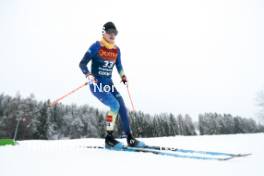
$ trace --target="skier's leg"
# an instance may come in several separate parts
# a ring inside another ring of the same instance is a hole
[[[143,147],[145,146],[144,142],[138,140],[133,137],[130,127],[129,121],[128,112],[123,99],[120,93],[114,87],[114,92],[112,92],[112,93],[118,101],[120,105],[119,114],[121,118],[121,122],[123,129],[125,132],[127,136],[127,143],[129,146],[136,147]]]
[[[105,105],[109,107],[110,109],[107,114],[106,117],[106,131],[113,131],[115,126],[116,118],[120,108],[120,105],[118,101],[115,97],[115,96],[110,93],[112,92],[107,92],[96,90],[95,92],[94,85],[91,85],[90,88],[93,95],[100,101]]]
[[[120,108],[119,102],[116,99],[110,92],[98,91],[100,90],[95,91],[94,86],[96,85],[91,85],[90,87],[92,94],[96,97],[104,104],[110,108],[110,111],[107,113],[106,118],[106,128],[107,134],[105,138],[105,146],[106,148],[121,149],[123,146],[123,144],[116,140],[113,136],[114,127],[115,127],[116,118]]]
[[[112,93],[115,97],[117,101],[118,101],[120,106],[119,111],[120,112],[118,112],[121,119],[121,124],[124,131],[126,135],[132,134],[131,133],[130,123],[129,120],[128,111],[125,104],[123,99],[121,95],[117,90],[115,87],[114,90]]]

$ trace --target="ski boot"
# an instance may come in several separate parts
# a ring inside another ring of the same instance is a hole
[[[132,134],[129,134],[127,137],[127,144],[129,147],[133,147],[144,148],[146,146],[144,142],[138,140],[133,137]]]
[[[114,138],[112,133],[114,132],[112,131],[108,131],[106,136],[105,139],[105,148],[110,149],[119,150],[123,148],[125,146],[120,142],[118,141]]]

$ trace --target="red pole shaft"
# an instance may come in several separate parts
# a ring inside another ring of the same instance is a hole
[[[51,103],[50,102],[50,107],[52,107],[59,103],[59,101],[60,101],[66,97],[74,93],[88,84],[87,82],[85,83],[71,91],[61,97],[57,99]]]
[[[129,85],[126,85],[128,94],[129,96],[130,102],[132,106],[132,111],[136,112],[135,111],[135,109],[131,96],[128,86]]]

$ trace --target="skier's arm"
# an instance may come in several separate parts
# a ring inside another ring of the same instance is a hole
[[[84,72],[82,73],[86,75],[90,73],[89,69],[88,69],[87,65],[91,59],[91,54],[87,51],[79,64],[79,66],[81,69],[82,72]]]
[[[116,67],[119,74],[121,78],[125,75],[123,69],[121,61],[121,56],[120,49],[118,49],[118,54],[116,62]]]
[[[81,61],[80,60],[79,66],[81,70],[83,73],[83,74],[87,75],[91,73],[90,72],[87,66],[87,65],[92,58],[96,53],[98,48],[97,45],[97,43],[94,43],[85,54]]]

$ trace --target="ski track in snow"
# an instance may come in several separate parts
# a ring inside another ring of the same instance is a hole
[[[252,153],[252,155],[247,157],[237,158],[227,161],[211,161],[179,158],[175,158],[167,156],[161,156],[145,153],[138,153],[111,151],[84,148],[88,145],[99,145],[103,146],[105,140],[101,139],[90,139],[58,140],[49,141],[41,140],[37,140],[19,141],[19,145],[13,146],[8,146],[0,147],[0,176],[56,176],[60,175],[67,176],[83,176],[104,175],[123,176],[148,175],[152,176],[165,175],[174,176],[178,175],[183,176],[252,176],[264,176],[263,164],[264,158],[264,132],[257,134],[220,135],[210,136],[184,136],[153,138],[145,138],[141,140],[150,145],[159,145],[187,149],[233,153]],[[122,138],[121,141],[126,142]]]

